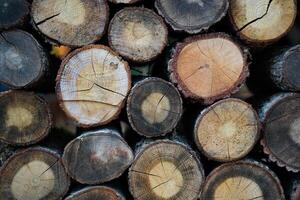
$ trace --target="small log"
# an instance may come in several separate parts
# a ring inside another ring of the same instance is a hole
[[[300,198],[300,184],[299,180],[297,181],[295,181],[293,185],[293,190],[291,194],[291,200],[299,200]]]
[[[247,42],[256,45],[263,45],[275,42],[284,36],[293,26],[296,18],[297,12],[297,0],[284,0],[284,4],[282,0],[255,0],[251,1],[245,0],[231,0],[229,11],[230,20],[239,36]]]
[[[188,38],[182,43],[177,44],[171,59],[169,62],[169,72],[171,73],[170,77],[173,83],[175,83],[184,96],[198,101],[204,104],[212,104],[215,100],[230,96],[230,94],[238,90],[238,88],[245,80],[248,74],[247,52],[241,49],[228,35],[221,33],[212,33]]]
[[[90,187],[86,187],[78,191],[73,193],[64,199],[67,200],[125,200],[126,198],[120,193],[114,189],[110,187],[102,186],[88,186]]]
[[[195,126],[194,135],[195,142],[204,155],[211,159],[223,162],[237,160],[247,155],[253,148],[259,138],[260,125],[258,116],[255,110],[250,105],[243,101],[236,99],[230,98],[218,102],[207,108],[202,111],[198,118]]]
[[[108,0],[111,2],[117,4],[132,4],[140,1],[142,0]]]
[[[69,46],[81,46],[93,43],[101,38],[104,33],[105,32],[109,17],[109,8],[106,0],[54,0],[33,0],[32,5],[31,14],[34,27],[41,33],[51,42],[62,44]]]
[[[87,184],[94,184],[103,183],[117,178],[122,175],[125,170],[129,167],[133,160],[133,153],[131,149],[125,141],[116,131],[109,129],[101,129],[101,130],[92,132],[88,132],[78,137],[70,142],[65,148],[63,156],[63,162],[69,175],[74,179],[80,183]]]
[[[162,79],[158,78],[147,78],[143,80],[138,82],[132,89],[129,95],[127,102],[127,113],[129,121],[133,129],[138,133],[144,136],[149,137],[159,136],[164,135],[172,131],[176,126],[182,114],[182,102],[180,94],[177,90],[171,83],[167,82]]]
[[[269,64],[268,68],[271,78],[273,82],[279,89],[287,91],[296,91],[294,92],[300,91],[300,78],[299,80],[300,71],[299,67],[300,61],[300,45],[296,45],[287,49],[281,50],[282,51],[269,59]]]
[[[228,0],[212,0],[208,1],[200,0],[183,0],[179,1],[167,0],[155,0],[155,6],[159,14],[164,17],[165,21],[176,31],[184,31],[191,34],[198,33],[204,30],[206,30],[211,26],[223,18],[226,14],[228,9],[228,4],[229,6]]]
[[[117,54],[107,47],[100,45],[90,45],[74,51],[66,57],[62,63],[59,71],[57,77],[56,91],[60,105],[67,115],[76,121],[79,126],[86,127],[96,126],[106,124],[110,122],[117,117],[120,112],[131,86],[131,80],[130,71],[127,62],[123,61]]]
[[[30,92],[12,91],[0,93],[0,140],[6,143],[14,145],[27,145],[39,142],[47,136],[49,132],[51,127],[52,121],[51,113],[48,105],[43,99],[34,94]]]
[[[32,87],[36,86],[39,82],[43,80],[48,70],[49,64],[48,59],[45,52],[42,47],[34,37],[30,34],[24,31],[20,30],[13,30],[11,31],[7,31],[0,33],[0,66],[1,64],[0,73],[0,82],[12,88],[16,88],[16,89]]]
[[[60,156],[56,153],[48,149],[39,147],[33,147],[18,152],[8,159],[0,171],[0,199],[36,200],[38,199],[57,200],[62,198],[68,190],[70,183],[69,177],[68,177],[62,164]]]
[[[200,199],[221,200],[234,200],[238,199],[259,200],[285,200],[282,187],[279,180],[274,172],[273,172],[264,165],[253,161],[239,161],[232,163],[224,164],[218,167],[211,172],[207,178],[204,186],[202,192]]]
[[[259,114],[262,122],[263,122],[263,137],[261,143],[264,148],[264,152],[269,155],[270,160],[275,161],[280,167],[286,167],[288,171],[300,172],[300,116],[300,94],[292,93],[281,93],[273,96],[268,100],[262,104],[259,110]]]
[[[15,1],[9,0],[1,0],[0,5],[0,29],[8,29],[15,26],[22,25],[25,21],[30,11],[30,4],[26,1],[28,0],[13,0]]]
[[[194,200],[199,196],[200,190],[204,181],[204,173],[200,162],[196,154],[185,144],[168,140],[159,140],[149,144],[144,144],[137,149],[138,152],[134,162],[129,170],[129,188],[134,199],[146,200],[151,199],[177,199]]]
[[[115,14],[115,15],[111,21],[108,32],[109,45],[117,52],[123,57],[130,60],[135,62],[142,63],[150,61],[156,58],[160,54],[161,54],[167,43],[168,37],[168,33],[167,28],[162,18],[153,11],[149,9],[145,8],[132,7],[128,7],[123,9]]]

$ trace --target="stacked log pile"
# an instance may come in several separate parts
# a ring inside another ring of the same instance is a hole
[[[123,200],[127,199],[146,200],[300,200],[300,23],[297,17],[298,7],[297,0],[46,0],[0,0],[0,200]]]

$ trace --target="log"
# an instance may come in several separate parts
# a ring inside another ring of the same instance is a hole
[[[201,199],[222,200],[234,199],[263,200],[272,200],[285,200],[282,187],[279,180],[275,174],[263,164],[252,161],[238,161],[232,163],[224,164],[218,167],[211,172],[207,178],[201,194]]]
[[[300,57],[300,45],[296,45],[286,49],[286,48],[281,50],[280,52],[270,58],[268,64],[268,69],[272,81],[276,87],[282,90],[289,91],[293,91],[295,92],[300,91],[300,82],[299,77],[300,71],[299,67],[300,61],[299,55]]]
[[[300,184],[299,180],[297,181],[293,184],[293,190],[291,194],[291,200],[299,200],[300,198]]]
[[[0,168],[1,168],[5,161],[15,152],[15,148],[0,141]]]
[[[237,99],[229,98],[218,102],[203,110],[199,116],[195,125],[194,134],[194,140],[201,152],[210,159],[223,162],[231,161],[240,159],[248,154],[254,146],[259,138],[260,125],[258,116],[255,110],[250,105],[243,101]]]
[[[170,83],[163,80],[163,79],[151,77],[138,82],[132,89],[128,97],[127,104],[127,115],[132,128],[138,133],[144,136],[148,137],[161,136],[166,134],[172,131],[176,126],[182,114],[182,100],[180,95],[176,88]]]
[[[1,0],[0,5],[1,3],[0,18],[0,29],[8,29],[16,26],[21,25],[25,22],[30,11],[30,4],[25,0],[13,0],[15,1],[7,0]]]
[[[229,11],[230,20],[233,26],[237,33],[242,39],[251,44],[256,45],[264,45],[272,43],[278,40],[284,36],[293,26],[296,18],[297,12],[297,0],[284,0],[284,4],[282,0],[255,0],[251,1],[245,0],[231,0]]]
[[[211,104],[216,100],[230,96],[230,94],[236,92],[238,88],[245,80],[248,74],[247,52],[239,47],[229,36],[223,33],[214,33],[210,34],[201,35],[185,39],[183,43],[178,43],[174,51],[168,67],[171,74],[170,77],[173,83],[177,85],[178,89],[182,92],[184,96],[204,104]]]
[[[131,149],[122,137],[115,130],[109,129],[102,129],[100,130],[86,133],[78,137],[70,142],[65,148],[63,155],[63,162],[69,175],[78,182],[84,184],[97,184],[106,182],[117,178],[123,174],[125,170],[129,167],[133,160],[133,153]]]
[[[108,0],[111,2],[117,4],[132,4],[140,1],[142,0]]]
[[[100,39],[105,32],[109,17],[109,9],[106,0],[42,0],[33,0],[32,4],[31,15],[34,27],[52,43],[64,44],[64,45],[77,47],[93,43]]]
[[[48,70],[49,64],[48,59],[45,52],[42,47],[34,37],[30,34],[24,31],[20,30],[13,30],[0,33],[0,66],[1,64],[0,73],[0,82],[12,88],[18,89],[23,88],[31,88],[35,86],[43,80]]]
[[[126,198],[120,193],[116,190],[110,187],[104,186],[90,186],[82,189],[73,193],[64,199],[67,200],[125,200]]]
[[[159,16],[153,11],[149,9],[145,8],[132,7],[128,7],[123,9],[115,14],[109,25],[108,34],[109,45],[110,45],[112,49],[119,53],[122,57],[135,62],[142,63],[147,62],[153,60],[160,54],[161,54],[167,43],[168,37],[168,31],[163,19]]]
[[[159,14],[164,17],[165,21],[176,31],[184,31],[191,34],[198,33],[204,30],[207,30],[211,26],[220,20],[226,15],[229,3],[228,4],[228,0],[213,0],[209,1],[199,0],[183,0],[174,2],[173,0],[155,0],[155,6]]]
[[[29,200],[46,199],[53,200],[62,199],[69,187],[70,183],[69,177],[66,174],[59,155],[55,152],[46,148],[36,147],[32,147],[18,152],[8,159],[1,169],[0,174],[0,199],[8,199]]]
[[[148,144],[146,143],[137,148],[137,152],[135,160],[129,170],[128,178],[129,180],[129,188],[132,195],[135,199],[145,200],[150,199],[182,199],[191,200],[195,199],[199,196],[200,190],[204,181],[204,174],[201,163],[194,151],[189,148],[186,144],[169,140],[158,140]]]
[[[27,145],[39,142],[47,136],[51,128],[52,120],[52,116],[47,102],[38,96],[31,92],[13,91],[6,92],[0,93],[0,140],[6,143],[14,145]]]
[[[270,160],[276,162],[279,166],[284,167],[289,171],[298,172],[300,171],[300,125],[300,94],[292,93],[280,93],[271,97],[263,103],[260,107],[258,112],[263,123],[263,137],[261,143],[264,148],[264,152],[269,155]]]
[[[66,57],[62,63],[59,71],[57,77],[56,91],[61,108],[65,111],[68,116],[73,119],[82,127],[89,127],[107,124],[117,117],[124,105],[127,94],[129,92],[131,84],[131,78],[128,64],[109,48],[101,45],[90,45],[74,51]]]

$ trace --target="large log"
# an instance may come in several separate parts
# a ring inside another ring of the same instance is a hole
[[[93,43],[100,39],[104,33],[108,22],[109,10],[106,0],[33,0],[32,5],[31,14],[34,27],[45,36],[46,36],[49,41],[70,46],[81,46]]]
[[[163,16],[166,21],[174,30],[179,31],[185,31],[188,33],[198,33],[209,28],[210,26],[214,24],[220,20],[226,15],[229,3],[228,4],[228,0],[212,0],[208,1],[200,0],[182,0],[178,1],[168,0],[155,0],[155,6],[159,14]]]
[[[203,110],[199,116],[196,123],[194,133],[195,142],[204,155],[211,159],[224,162],[240,159],[248,154],[256,143],[260,135],[260,125],[258,116],[255,110],[250,105],[243,101],[236,99],[231,99],[230,98],[218,102]]]
[[[297,12],[297,0],[254,0],[250,1],[246,0],[231,0],[230,5],[229,12],[230,18],[234,28],[237,32],[239,36],[247,42],[256,45],[263,45],[271,43],[276,41],[283,37],[292,27],[296,18]]]
[[[127,112],[128,118],[132,128],[138,133],[144,136],[149,137],[159,136],[164,135],[172,131],[176,126],[182,114],[182,101],[179,93],[175,87],[170,83],[158,78],[147,78],[143,80],[138,82],[132,89],[129,95],[127,102]]]
[[[60,156],[55,152],[45,148],[37,147],[34,147],[19,151],[7,160],[1,169],[0,174],[0,199],[36,200],[41,199],[53,200],[62,199],[69,187],[70,181],[62,164]]]
[[[125,141],[116,131],[108,129],[101,129],[101,130],[92,132],[88,132],[78,137],[70,142],[65,148],[63,156],[63,162],[69,175],[78,182],[85,184],[94,184],[103,183],[115,179],[122,175],[125,170],[129,167],[133,160],[133,153],[131,149]]]
[[[244,82],[248,72],[247,52],[244,50],[227,35],[222,33],[212,33],[188,38],[182,43],[177,44],[172,57],[169,63],[170,78],[177,86],[184,96],[198,101],[205,104],[211,104],[216,100],[230,96],[230,94],[238,90],[238,86]]]
[[[52,120],[52,116],[47,102],[38,96],[31,92],[11,91],[0,93],[0,140],[13,145],[27,145],[39,142],[47,136],[51,128]]]
[[[261,142],[264,148],[264,152],[269,155],[270,159],[275,162],[280,166],[285,166],[287,170],[296,172],[300,171],[300,125],[300,94],[292,93],[281,93],[273,96],[269,99],[264,102],[259,109],[259,113],[261,120],[263,123],[263,137]]]
[[[129,188],[131,193],[135,199],[145,200],[152,199],[150,200],[169,199],[178,199],[193,200],[198,198],[204,179],[204,174],[201,163],[194,151],[190,149],[187,145],[180,142],[176,142],[168,140],[160,140],[150,143],[145,143],[138,147],[135,160],[129,170]]]
[[[81,127],[88,127],[106,124],[117,118],[118,115],[124,105],[127,94],[130,91],[131,81],[130,71],[127,62],[123,61],[117,54],[107,47],[100,45],[90,45],[74,51],[66,57],[62,63],[59,71],[57,77],[56,91],[60,105],[67,115],[76,121]]]
[[[141,63],[150,61],[156,58],[163,50],[167,43],[168,37],[168,33],[167,28],[164,22],[161,17],[151,10],[146,8],[141,8],[135,7],[133,8],[129,7],[123,9],[117,13],[115,15],[111,21],[108,32],[108,37],[110,46],[123,57],[132,61]]]
[[[43,48],[34,37],[30,34],[24,31],[20,30],[13,30],[0,33],[0,82],[1,82],[12,88],[25,88],[37,86],[44,79],[46,74],[48,70],[49,64],[47,56]]]

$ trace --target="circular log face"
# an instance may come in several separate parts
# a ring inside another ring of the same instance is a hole
[[[64,170],[64,168],[58,155],[50,151],[40,148],[32,148],[20,152],[11,157],[2,168],[0,172],[0,199],[34,200],[47,199],[52,200],[61,199],[67,191],[69,186],[69,180]]]
[[[223,200],[245,200],[243,199],[252,200],[269,200],[273,199],[280,200],[284,200],[283,190],[278,179],[273,172],[269,170],[264,166],[259,164],[242,161],[230,164],[224,164],[212,171],[210,175],[208,176],[201,195],[200,199]]]
[[[86,184],[94,184],[106,182],[116,178],[120,176],[129,166],[133,160],[133,153],[131,149],[125,141],[120,136],[113,132],[105,129],[97,132],[91,132],[83,135],[71,141],[66,147],[64,151],[63,157],[63,161],[66,167],[67,171],[71,177],[81,183]]]
[[[185,96],[198,100],[206,104],[212,103],[215,100],[227,96],[235,90],[244,80],[248,71],[246,57],[243,51],[225,34],[210,34],[206,35],[203,35],[196,37],[189,38],[183,43],[178,44],[172,59],[169,64],[169,69],[172,73],[171,78],[173,81],[178,83],[178,86]]]
[[[291,89],[295,91],[300,91],[300,78],[299,80],[300,68],[299,66],[300,62],[299,63],[300,55],[300,45],[296,45],[298,46],[293,47],[288,50],[284,56],[284,61],[282,64],[283,69],[282,73],[283,73],[282,81],[287,83],[284,85],[288,85],[290,87],[287,89]]]
[[[288,96],[279,100],[271,106],[267,113],[264,123],[264,133],[263,142],[266,149],[265,150],[266,152],[271,154],[272,158],[273,158],[281,164],[294,171],[300,171],[300,95],[292,94]]]
[[[126,58],[138,62],[145,62],[149,61],[153,59],[161,53],[165,46],[167,42],[167,34],[168,36],[167,28],[161,18],[157,14],[150,10],[145,8],[139,8],[135,7],[133,8],[126,8],[117,13],[112,20],[110,24],[109,31],[109,38],[110,46],[121,55]]]
[[[131,92],[128,98],[127,105],[127,112],[130,123],[135,131],[136,131],[142,135],[149,137],[158,136],[165,134],[172,131],[177,124],[180,118],[182,111],[182,101],[179,93],[173,85],[161,79],[157,78],[148,78],[144,80],[139,82],[133,87]]]
[[[48,62],[45,56],[42,48],[36,40],[29,33],[19,30],[15,30],[11,31],[7,31],[0,34],[0,81],[5,84],[13,88],[22,88],[27,86],[37,81],[43,73]]]
[[[52,40],[59,43],[71,46],[83,46],[92,43],[101,38],[105,30],[108,19],[108,6],[106,0],[33,0],[31,13],[34,24],[39,31]]]
[[[202,112],[197,121],[195,128],[195,140],[200,150],[209,158],[220,161],[230,161],[239,159],[249,153],[255,144],[259,136],[259,120],[256,113],[249,104],[237,99],[227,99],[218,102],[203,111]]]
[[[143,200],[150,199],[154,200],[165,199],[172,199],[176,197],[176,199],[184,199],[188,200],[197,198],[199,194],[201,186],[204,180],[204,176],[201,165],[194,153],[181,144],[169,141],[158,141],[147,146],[138,154],[135,161],[129,171],[129,180],[130,190],[134,198]]]
[[[108,123],[116,117],[120,111],[122,107],[127,94],[130,90],[131,80],[128,64],[125,62],[107,47],[99,45],[94,45],[79,49],[70,54],[62,63],[57,79],[57,86],[56,86],[58,97],[60,104],[67,114],[78,122],[82,126],[94,126]]]
[[[228,0],[212,0],[208,1],[202,0],[182,0],[178,1],[168,0],[156,0],[155,5],[158,11],[172,27],[175,30],[183,30],[189,33],[197,33],[203,30],[207,29],[212,25],[218,21],[226,14],[228,6]]]
[[[0,96],[0,139],[10,144],[18,145],[31,144],[37,142],[46,137],[48,133],[51,126],[51,116],[50,111],[46,102],[37,96],[32,93],[26,92],[20,92],[13,91],[9,92],[3,93]]]
[[[230,12],[231,19],[234,25],[236,30],[240,30],[239,31],[240,36],[250,42],[254,42],[263,43],[270,42],[278,39],[284,35],[293,25],[296,17],[297,11],[296,0],[255,0],[251,1],[245,0],[231,0],[230,8]]]
[[[72,194],[65,199],[66,200],[125,200],[125,198],[115,190],[111,188],[103,186],[95,186],[91,187],[87,187]]]

